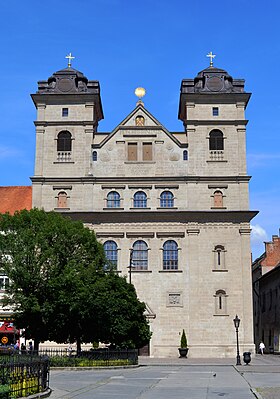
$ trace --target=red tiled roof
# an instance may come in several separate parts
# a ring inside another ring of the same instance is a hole
[[[30,210],[32,207],[32,186],[2,186],[0,189],[0,213],[4,213],[9,212],[10,214],[14,214],[16,210],[17,211],[25,209]]]

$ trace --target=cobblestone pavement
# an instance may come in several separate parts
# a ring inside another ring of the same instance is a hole
[[[280,397],[280,387],[273,387],[269,388],[259,388],[257,391],[258,394],[261,395],[260,398],[267,399],[279,399]]]
[[[217,399],[223,395],[228,399],[280,399],[280,356],[269,355],[265,356],[256,355],[249,366],[235,366],[235,359],[181,359],[177,358],[161,359],[139,358],[140,367],[125,369],[119,369],[69,370],[65,369],[57,370],[51,369],[50,385],[53,390],[50,399],[68,399],[72,398],[79,399],[194,399]]]
[[[146,365],[168,365],[166,364],[180,365],[233,365],[235,368],[248,384],[258,399],[280,399],[280,355],[256,355],[252,359],[251,363],[248,365],[235,366],[236,360],[231,358],[227,359],[181,359],[177,358],[171,359],[167,359],[141,358],[139,360],[139,364]]]

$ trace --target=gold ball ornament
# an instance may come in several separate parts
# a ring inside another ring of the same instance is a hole
[[[140,87],[139,87],[135,89],[135,95],[140,99],[145,96],[146,92],[146,90],[144,88]]]

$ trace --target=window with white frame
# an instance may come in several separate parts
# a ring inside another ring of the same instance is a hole
[[[142,191],[139,191],[135,193],[133,199],[133,206],[136,208],[146,208],[147,206],[147,195],[146,193]]]
[[[163,191],[160,195],[160,207],[166,208],[170,208],[174,207],[174,196],[172,192],[168,191]]]
[[[133,244],[132,249],[132,270],[147,270],[148,268],[148,246],[145,241],[141,240],[138,240]]]
[[[107,208],[119,208],[120,206],[120,195],[119,193],[115,191],[112,191],[108,193],[107,198]]]
[[[117,268],[118,258],[118,247],[115,241],[111,240],[107,240],[103,245],[104,250],[107,261],[106,264],[106,268],[110,268],[112,267],[116,269]]]
[[[178,244],[173,240],[167,240],[163,245],[163,270],[177,270],[178,268]]]

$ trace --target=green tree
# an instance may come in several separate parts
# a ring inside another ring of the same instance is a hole
[[[81,342],[106,341],[121,346],[127,345],[140,346],[148,340],[150,335],[148,325],[143,314],[145,305],[138,300],[134,287],[112,271],[108,269],[102,245],[96,240],[95,234],[79,222],[74,222],[54,212],[47,213],[42,210],[18,211],[14,216],[8,214],[0,215],[0,245],[1,267],[11,280],[4,303],[13,306],[15,322],[18,328],[24,328],[26,338],[34,338],[34,349],[38,348],[39,342],[49,339],[59,342],[76,341],[78,349]]]
[[[91,305],[86,310],[90,313],[84,318],[85,322],[90,319],[90,315],[102,321],[98,326],[94,326],[94,319],[91,324],[96,328],[97,338],[100,341],[107,342],[119,347],[141,347],[147,343],[151,336],[148,323],[144,314],[145,308],[145,304],[139,301],[134,286],[128,283],[124,277],[120,277],[113,273],[109,273],[96,280],[87,302]]]

